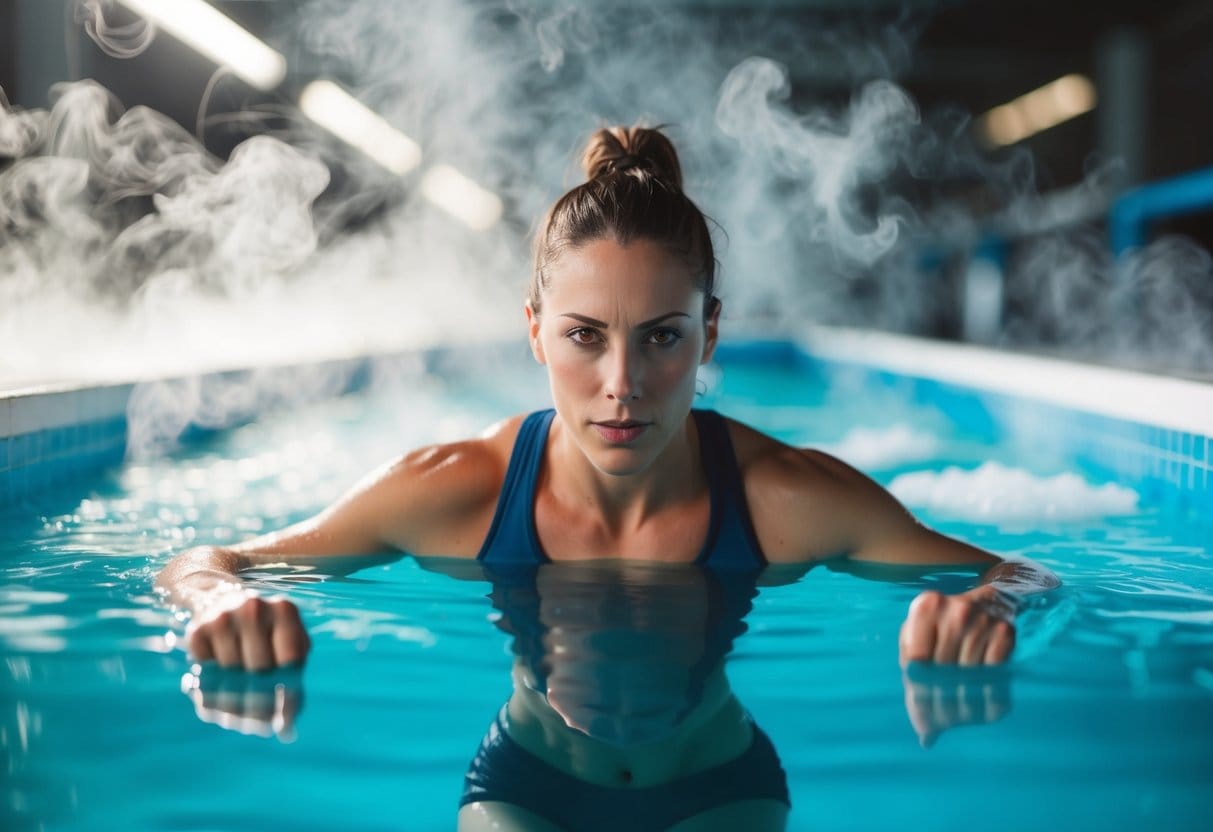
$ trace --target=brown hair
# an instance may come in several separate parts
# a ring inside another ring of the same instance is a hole
[[[659,128],[617,127],[599,129],[592,135],[584,151],[581,164],[588,180],[564,194],[549,210],[536,236],[534,267],[528,297],[532,310],[539,313],[541,292],[550,282],[550,268],[563,252],[596,240],[611,237],[626,247],[634,239],[648,239],[663,246],[687,265],[705,298],[705,318],[719,301],[714,295],[716,261],[705,216],[683,192],[681,169],[675,148]]]

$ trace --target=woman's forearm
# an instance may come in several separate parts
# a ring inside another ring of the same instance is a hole
[[[981,576],[978,587],[990,586],[997,591],[1004,602],[1012,607],[1012,612],[1016,612],[1023,605],[1025,596],[1045,592],[1060,586],[1060,581],[1053,572],[1046,567],[1029,560],[1005,560],[990,568]]]
[[[157,576],[155,586],[164,593],[171,602],[197,613],[221,600],[230,600],[235,596],[247,597],[251,593],[242,586],[238,573],[246,565],[243,557],[236,552],[218,547],[198,547],[181,553],[174,557]]]
[[[310,641],[296,606],[287,599],[265,599],[257,592],[242,585],[238,573],[250,564],[247,555],[218,547],[200,547],[183,552],[172,559],[158,575],[155,584],[171,602],[192,612],[191,621],[186,633],[188,651],[199,661],[216,661],[220,666],[258,671],[302,663],[310,650]]]

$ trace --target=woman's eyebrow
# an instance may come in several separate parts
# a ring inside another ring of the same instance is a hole
[[[638,324],[636,328],[641,329],[647,328],[658,324],[672,317],[679,317],[690,318],[691,316],[687,313],[679,311],[672,311]],[[602,328],[608,328],[608,323],[593,318],[575,313],[567,312],[562,314],[561,317],[569,318],[593,327]]]

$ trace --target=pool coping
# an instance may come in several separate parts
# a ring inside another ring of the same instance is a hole
[[[1203,436],[1213,436],[1213,384],[1049,357],[1008,352],[967,344],[953,344],[870,331],[819,328],[795,340],[809,354],[832,361],[872,365],[904,375],[930,378],[982,391],[1032,399],[1066,408]]]

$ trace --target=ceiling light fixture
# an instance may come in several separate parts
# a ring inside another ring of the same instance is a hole
[[[979,118],[978,124],[986,140],[994,146],[1005,146],[1013,144],[1092,110],[1097,104],[1097,94],[1094,84],[1087,77],[1077,74],[1069,74],[1003,105],[994,108]]]
[[[421,151],[417,143],[333,82],[324,80],[309,83],[300,96],[299,105],[304,114],[342,140],[360,150],[369,157],[394,174],[403,175],[420,165]]]
[[[474,230],[485,230],[494,225],[502,216],[503,206],[500,198],[457,170],[447,165],[436,165],[427,171],[422,180],[421,187],[423,195],[434,204]]]
[[[254,87],[266,91],[274,89],[284,80],[286,73],[286,61],[284,57],[203,0],[119,0],[123,5],[152,22],[195,50],[228,69]]]

